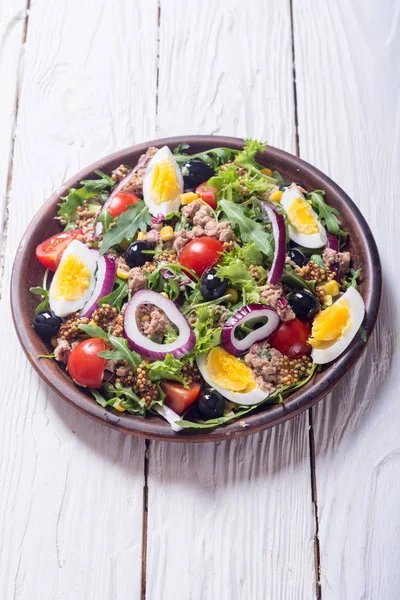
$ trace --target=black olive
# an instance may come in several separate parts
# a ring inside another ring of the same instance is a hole
[[[204,388],[200,393],[197,402],[197,408],[199,412],[204,419],[208,419],[215,418],[223,416],[225,405],[225,400],[223,396],[217,391],[213,388]]]
[[[297,317],[304,320],[311,319],[321,309],[320,304],[318,300],[310,291],[304,290],[299,290],[293,292],[289,294],[288,299],[290,305],[293,311]]]
[[[288,256],[294,263],[300,267],[302,267],[308,264],[308,260],[307,258],[301,250],[297,248],[294,248],[290,250],[289,249]]]
[[[187,188],[195,188],[199,185],[207,181],[211,177],[215,174],[214,170],[200,159],[195,159],[187,161],[181,168],[181,170],[183,177],[185,190]]]
[[[55,315],[54,311],[48,310],[44,310],[35,315],[33,322],[33,325],[37,333],[44,339],[49,339],[57,334],[62,323],[62,319]]]
[[[298,182],[284,182],[280,187],[281,192],[282,191],[285,191],[286,189],[287,188],[293,183],[297,186],[303,188],[303,184],[302,184]]]
[[[151,262],[153,259],[153,254],[148,254],[143,252],[151,249],[149,244],[145,241],[136,241],[130,244],[125,253],[125,260],[129,267],[131,268],[143,266],[147,262]]]
[[[205,272],[202,276],[200,280],[200,291],[204,299],[204,300],[208,301],[216,299],[224,295],[227,288],[227,280],[222,280],[216,276],[216,271],[213,267]]]

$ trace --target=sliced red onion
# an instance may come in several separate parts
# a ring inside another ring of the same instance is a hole
[[[172,354],[176,359],[186,355],[193,349],[196,340],[195,335],[188,322],[174,302],[156,292],[148,290],[140,290],[134,294],[127,306],[124,316],[124,333],[131,347],[143,356],[156,360],[163,360],[167,354]],[[151,340],[140,331],[136,321],[136,310],[140,304],[152,304],[163,310],[170,322],[178,328],[179,334],[176,340],[167,344],[160,344]]]
[[[230,353],[235,355],[239,355],[245,352],[255,343],[263,341],[267,339],[277,327],[280,321],[279,317],[274,309],[268,305],[258,304],[250,304],[244,306],[231,316],[226,322],[222,330],[221,339],[223,347]],[[268,321],[261,327],[248,334],[244,339],[238,340],[235,336],[235,331],[237,327],[244,324],[251,319],[267,317]]]
[[[122,190],[129,182],[132,176],[141,168],[145,166],[148,158],[147,153],[141,157],[136,165],[117,185],[113,190],[108,198],[104,204],[98,216],[99,217],[108,209],[114,196]],[[101,222],[97,220],[95,227],[95,235],[97,238],[101,235],[103,227]]]
[[[327,232],[327,247],[335,251],[335,252],[339,252],[339,242],[337,236],[331,233]]]
[[[284,269],[286,254],[286,230],[285,221],[283,215],[278,213],[276,209],[270,204],[266,202],[262,202],[262,209],[268,218],[272,225],[272,231],[275,245],[272,265],[267,279],[268,283],[275,284],[280,280]]]
[[[163,405],[156,404],[152,407],[158,414],[167,420],[170,424],[172,429],[176,432],[180,432],[183,428],[175,423],[182,418],[177,414],[177,413],[167,406]]]
[[[101,256],[97,250],[91,250],[91,252],[96,252],[97,256],[97,269],[96,284],[92,293],[82,309],[81,314],[82,317],[91,317],[94,311],[98,308],[100,299],[112,292],[115,281],[117,266],[115,260],[107,256]]]
[[[160,212],[157,216],[153,217],[151,217],[151,224],[153,225],[163,223],[164,219],[165,221],[165,216],[162,214]]]
[[[162,276],[166,279],[173,278],[175,278],[175,275],[171,273],[171,272],[166,269],[161,269],[160,272]]]

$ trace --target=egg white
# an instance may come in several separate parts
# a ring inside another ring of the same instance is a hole
[[[350,314],[351,324],[350,328],[338,339],[333,341],[329,347],[323,348],[313,348],[311,355],[315,364],[325,364],[334,360],[347,348],[359,330],[364,318],[365,308],[363,299],[359,293],[355,288],[350,287],[337,302],[338,303],[345,301],[348,306]]]
[[[257,387],[247,393],[230,391],[223,388],[214,383],[208,371],[206,363],[207,354],[205,353],[197,356],[196,360],[198,368],[204,380],[224,397],[228,400],[241,405],[250,405],[257,404],[265,399],[269,394],[268,392],[264,391]]]
[[[143,180],[143,193],[144,201],[152,215],[156,216],[159,214],[166,216],[172,213],[179,211],[180,203],[180,194],[183,193],[184,184],[182,175],[179,167],[175,160],[173,155],[168,147],[164,146],[155,154],[147,166]],[[176,197],[172,200],[168,202],[157,203],[154,200],[152,192],[152,185],[155,167],[158,163],[163,161],[167,161],[173,167],[179,187]]]
[[[73,240],[67,247],[63,253],[59,266],[54,275],[49,291],[49,299],[50,307],[57,316],[62,317],[66,316],[81,309],[93,291],[95,284],[95,273],[97,261],[96,260],[97,253],[92,251],[81,242],[77,240]],[[56,298],[56,291],[58,287],[60,267],[69,255],[77,256],[88,268],[90,272],[90,282],[88,290],[80,297],[75,300],[67,300],[63,298]]]
[[[320,222],[316,213],[310,206],[310,209],[315,220],[315,222],[319,230],[318,233],[309,234],[309,235],[296,231],[289,223],[289,237],[296,243],[307,248],[318,248],[327,244],[327,237],[325,229]],[[280,203],[287,213],[293,201],[300,197],[301,198],[306,201],[304,196],[296,184],[292,183],[285,191],[282,196]]]

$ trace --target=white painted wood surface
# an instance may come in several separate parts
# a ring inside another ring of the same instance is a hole
[[[378,241],[387,278],[383,308],[372,343],[351,377],[313,411],[321,568],[321,591],[315,587],[314,548],[315,528],[311,489],[308,414],[277,428],[246,439],[212,445],[170,445],[151,442],[148,453],[148,506],[146,578],[142,566],[143,486],[145,482],[144,444],[88,420],[52,394],[33,372],[18,345],[11,323],[8,290],[14,252],[30,217],[60,182],[94,159],[135,142],[163,135],[202,133],[255,136],[294,153],[295,139],[290,3],[256,0],[245,4],[234,1],[120,0],[51,2],[33,0],[27,20],[24,0],[2,0],[0,7],[0,145],[0,196],[5,254],[0,311],[1,360],[3,413],[0,428],[0,594],[1,600],[93,599],[282,599],[350,599],[398,599],[399,529],[399,356],[398,352],[399,294],[391,256],[396,253],[399,148],[400,52],[399,9],[395,0],[339,0],[329,3],[312,0],[293,0],[300,155],[328,173],[351,194],[369,220]]]
[[[317,489],[320,533],[322,599],[327,600],[366,599],[393,600],[399,597],[400,531],[399,493],[400,459],[400,392],[399,327],[400,310],[398,241],[400,169],[400,5],[394,0],[358,0],[321,3],[316,0],[294,1],[294,14],[300,145],[302,156],[332,176],[355,200],[370,224],[379,246],[385,280],[382,305],[378,325],[368,349],[354,371],[327,400],[314,409]]]

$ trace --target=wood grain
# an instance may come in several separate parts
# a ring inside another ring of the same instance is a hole
[[[82,600],[138,597],[140,593],[142,537],[143,442],[117,433],[89,420],[52,394],[31,369],[17,342],[11,323],[8,289],[14,253],[26,225],[42,202],[65,178],[100,156],[154,135],[155,130],[157,27],[157,5],[156,0],[107,2],[69,0],[66,4],[35,0],[30,11],[16,127],[4,276],[4,292],[0,307],[0,332],[2,343],[2,417],[0,427],[0,598],[22,600],[51,599]],[[10,15],[2,43],[8,43],[6,59],[13,57],[17,66],[21,49],[7,35],[21,39],[22,12],[18,12],[13,0],[1,5],[2,14]],[[4,193],[10,138],[2,136],[1,181]],[[7,102],[12,108],[16,85]],[[17,79],[9,77],[10,85]]]
[[[310,598],[314,597],[315,577],[313,558],[313,521],[310,486],[307,419],[304,415],[281,427],[243,440],[211,445],[170,445],[154,442],[150,443],[147,584],[147,599],[167,598],[199,599],[204,598]],[[157,131],[160,135],[186,133],[223,133],[229,135],[255,136],[291,151],[295,151],[295,141],[289,8],[280,3],[255,1],[243,8],[243,4],[237,1],[189,3],[183,1],[161,0],[158,111]]]
[[[397,279],[399,274],[397,245],[399,213],[398,204],[400,145],[400,72],[398,58],[400,53],[399,6],[394,0],[383,3],[376,0],[321,3],[314,0],[294,1],[294,19],[300,142],[301,156],[326,172],[345,189],[357,203],[371,225],[379,247],[386,281],[379,321],[372,340],[362,360],[337,391],[314,409],[317,487],[320,531],[322,599],[327,600],[360,598],[390,600],[398,597],[400,548],[398,541],[400,514],[398,507],[400,470],[399,405],[400,371],[398,334],[400,297]]]

